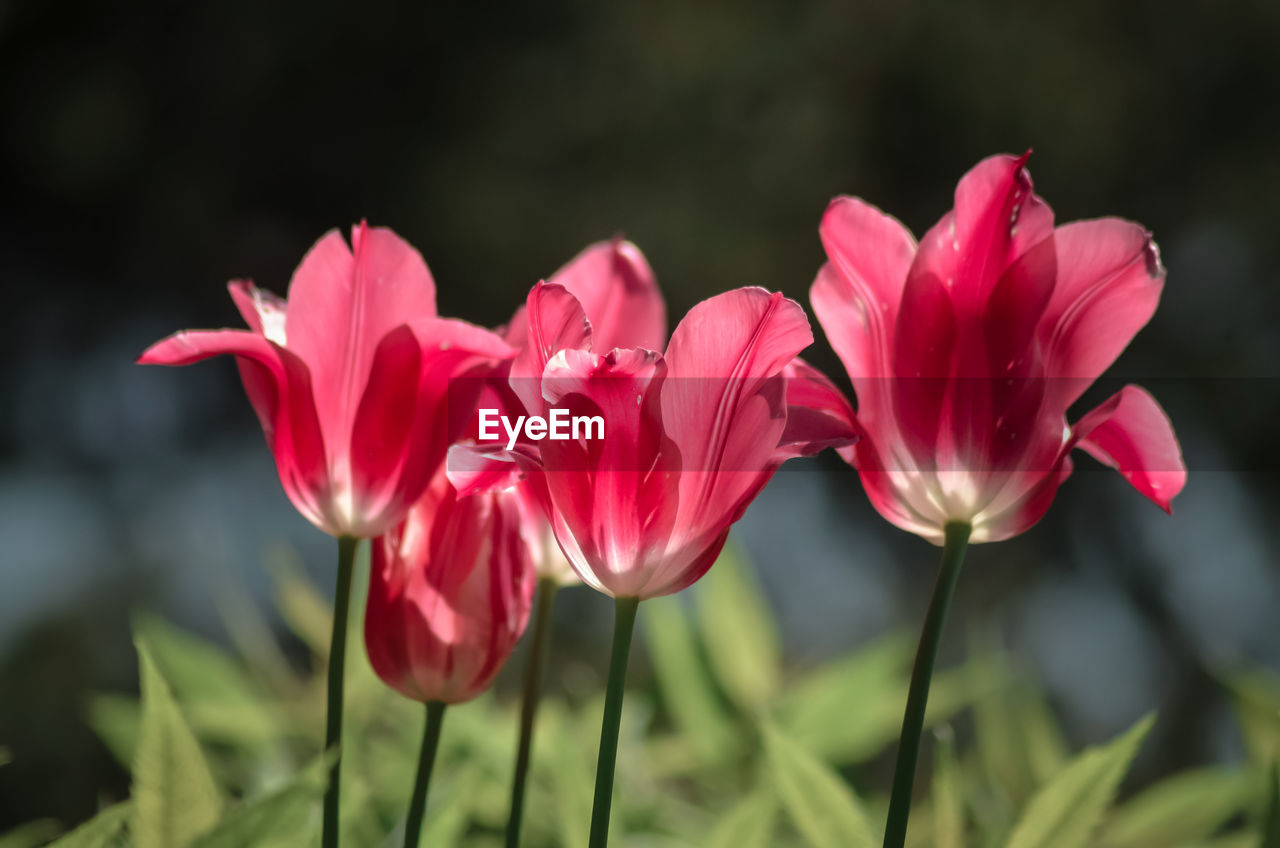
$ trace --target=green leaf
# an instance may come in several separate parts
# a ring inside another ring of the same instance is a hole
[[[424,846],[443,845],[459,845],[469,822],[471,811],[471,800],[482,784],[480,771],[474,768],[465,770],[462,775],[452,775],[446,791],[437,790],[431,794],[440,796],[430,806],[423,827],[420,844]]]
[[[1264,670],[1254,670],[1234,674],[1225,679],[1224,683],[1232,695],[1238,720],[1246,743],[1246,749],[1255,763],[1266,767],[1280,758],[1280,679],[1272,672]]]
[[[135,631],[147,644],[159,668],[182,703],[189,722],[199,738],[255,750],[278,736],[286,724],[275,705],[257,683],[253,681],[232,656],[217,645],[180,630],[155,616],[142,615],[135,622]]]
[[[175,701],[144,640],[138,637],[136,644],[139,656],[142,699],[142,718],[134,770],[132,835],[137,848],[183,848],[214,826],[220,816],[221,799],[202,752]]]
[[[874,754],[881,732],[870,726],[880,724],[886,708],[879,705],[899,696],[906,683],[912,648],[911,640],[899,634],[894,634],[863,648],[848,656],[822,666],[788,688],[780,697],[776,710],[777,723],[787,735],[813,752],[836,761],[845,762]],[[900,700],[896,706],[897,720],[900,724],[902,707]]]
[[[296,558],[296,554],[281,550],[267,564],[275,583],[278,608],[286,624],[311,650],[319,658],[327,658],[332,628],[332,603],[321,596],[315,585],[306,576]]]
[[[1105,746],[1087,750],[1073,761],[1031,799],[1014,831],[1007,848],[1085,848],[1111,802],[1119,783],[1136,754],[1140,744],[1154,722],[1154,716],[1149,715],[1124,734]]]
[[[367,781],[379,806],[380,812],[389,817],[403,815],[406,808],[408,792],[414,781],[416,764],[412,756],[416,746],[414,742],[400,740],[370,733],[360,740],[359,744],[348,746],[343,759],[344,773],[359,773]],[[415,711],[415,718],[420,719],[421,709]],[[438,760],[444,759],[442,750]],[[415,702],[414,706],[422,707]]]
[[[948,727],[944,727],[937,734],[933,779],[934,843],[935,848],[964,848],[964,815],[962,791],[956,759],[954,736]]]
[[[47,819],[37,819],[23,824],[0,835],[0,848],[33,848],[46,843],[60,832],[61,828],[57,820]]]
[[[873,835],[860,804],[849,786],[825,764],[770,725],[764,725],[763,732],[768,761],[774,778],[777,794],[795,826],[813,848],[875,848],[877,841]]]
[[[259,848],[278,848],[307,845],[312,841],[313,822],[316,817],[318,802],[325,789],[327,761],[317,761],[285,785],[256,799],[242,803],[226,812],[213,830],[200,837],[194,844],[198,848],[239,848],[244,845]]]
[[[342,776],[339,833],[339,844],[345,846],[377,846],[385,839],[385,831],[377,807],[377,801],[368,782],[360,774],[348,772],[344,767]]]
[[[772,848],[775,844],[774,837],[777,815],[777,802],[772,793],[765,791],[756,791],[735,805],[717,824],[703,843],[709,848]]]
[[[1069,758],[1069,750],[1064,734],[1043,693],[1038,686],[1028,684],[1019,687],[1017,701],[1029,768],[1036,786],[1043,785],[1065,766]]]
[[[1259,779],[1257,774],[1224,768],[1204,768],[1171,777],[1147,789],[1116,809],[1102,831],[1099,843],[1106,848],[1155,848],[1175,844],[1186,844],[1212,836],[1228,821],[1251,806],[1258,795]]]
[[[213,643],[177,628],[157,616],[145,614],[135,617],[134,633],[146,643],[156,663],[171,688],[185,703],[192,700],[214,700],[219,701],[258,700],[262,693],[231,655]]]
[[[287,658],[273,627],[243,584],[225,576],[219,583],[213,599],[231,643],[245,662],[248,671],[254,679],[265,683],[275,691],[299,685],[300,679]]]
[[[976,750],[989,782],[999,789],[1015,808],[1023,803],[1039,785],[1034,776],[1014,688],[1009,684],[1010,676],[1005,655],[990,639],[980,636],[973,639],[972,658],[967,666],[969,678],[974,686],[985,693],[973,703]]]
[[[673,595],[647,600],[640,608],[644,636],[664,703],[688,743],[696,748],[703,762],[710,764],[722,761],[738,748],[738,738],[728,725],[728,717],[718,696],[708,681],[692,628],[678,598]]]
[[[740,708],[749,712],[758,711],[776,694],[780,677],[781,653],[778,629],[767,602],[746,561],[732,548],[726,547],[711,570],[698,582],[694,594],[701,634],[714,673],[726,692]]]
[[[136,756],[139,734],[141,709],[137,698],[111,693],[98,693],[90,696],[87,707],[87,721],[118,762],[126,769],[131,769]]]
[[[0,767],[9,764],[13,759],[12,752],[6,747],[0,745]]]
[[[566,716],[551,704],[545,704],[539,715],[539,733],[544,741],[538,747],[544,754],[534,759],[534,768],[540,772],[546,772],[554,790],[553,795],[556,805],[556,820],[559,842],[565,848],[584,848],[588,846],[593,787],[592,776],[587,767],[587,758],[573,732],[573,717]]]
[[[132,802],[125,801],[103,809],[91,819],[52,843],[48,848],[112,848],[123,843],[123,833],[132,811]]]
[[[1251,832],[1240,832],[1214,838],[1210,840],[1193,844],[1187,844],[1184,848],[1273,848],[1268,845],[1260,845],[1258,835]]]
[[[798,743],[824,759],[838,763],[854,763],[871,759],[898,738],[908,686],[908,676],[913,647],[911,640],[895,634],[811,674],[781,697],[775,715],[780,728]],[[933,678],[925,721],[928,728],[948,719],[984,690],[964,669],[939,672]]]

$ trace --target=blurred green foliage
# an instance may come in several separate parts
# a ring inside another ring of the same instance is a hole
[[[726,848],[875,848],[887,803],[867,767],[896,741],[911,657],[910,640],[897,634],[825,666],[795,674],[783,669],[776,624],[746,562],[728,551],[694,594],[645,602],[640,614],[657,690],[633,689],[625,706],[617,778],[615,845]],[[282,618],[312,654],[308,670],[296,670],[250,609],[227,614],[233,652],[145,614],[134,622],[142,697],[100,693],[89,701],[88,720],[133,775],[132,794],[63,836],[56,822],[38,819],[0,837],[0,848],[53,845],[59,848],[215,848],[252,845],[284,848],[316,844],[327,760],[320,752],[329,610],[318,591],[295,570],[280,566],[274,575]],[[928,718],[934,737],[932,779],[920,779],[907,842],[914,848],[1271,848],[1280,832],[1275,764],[1280,747],[1280,681],[1255,672],[1227,678],[1251,758],[1245,765],[1187,770],[1118,802],[1117,791],[1156,719],[1149,715],[1113,741],[1073,755],[1042,693],[991,646],[976,637],[966,663],[936,675]],[[422,707],[391,692],[374,676],[362,649],[349,655],[343,791],[343,844],[354,846],[399,845],[422,718]],[[449,711],[422,844],[481,848],[502,844],[518,707],[489,694]],[[586,848],[601,697],[549,694],[541,709],[526,817],[525,846]],[[349,638],[362,639],[358,620]]]

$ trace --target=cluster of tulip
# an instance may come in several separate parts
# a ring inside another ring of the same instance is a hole
[[[406,825],[406,845],[416,845],[445,706],[472,699],[489,685],[522,634],[538,591],[507,842],[518,845],[547,616],[556,587],[577,579],[616,600],[616,623],[598,761],[590,845],[605,846],[629,644],[639,601],[686,589],[712,567],[731,527],[784,461],[832,447],[856,468],[874,508],[889,521],[944,548],[909,692],[884,845],[902,846],[929,683],[943,619],[967,543],[1005,540],[1038,522],[1072,467],[1069,452],[1078,447],[1121,472],[1138,491],[1166,510],[1187,476],[1170,423],[1149,393],[1130,385],[1071,425],[1066,412],[1152,316],[1165,278],[1154,243],[1139,224],[1108,218],[1054,227],[1052,212],[1033,192],[1024,157],[996,156],[977,164],[956,187],[955,206],[918,243],[898,222],[857,198],[834,199],[819,228],[828,258],[811,288],[812,307],[853,382],[857,411],[828,379],[797,356],[814,339],[802,305],[759,287],[739,288],[693,307],[667,339],[665,307],[648,264],[636,246],[621,240],[593,245],[532,291],[506,327],[492,331],[436,315],[434,282],[420,254],[389,230],[358,225],[348,243],[331,231],[306,255],[290,283],[288,302],[240,280],[229,289],[250,330],[182,331],[150,348],[139,361],[172,366],[232,353],[275,457],[283,487],[301,513],[340,542],[331,662],[327,746],[336,751],[325,801],[324,845],[337,845],[345,631],[356,544],[367,537],[373,546],[364,642],[374,670],[393,689],[428,706],[418,777]],[[545,418],[555,407],[607,422],[599,438],[479,440],[479,410]]]

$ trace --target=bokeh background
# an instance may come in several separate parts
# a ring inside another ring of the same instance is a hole
[[[588,243],[622,231],[649,255],[675,319],[701,298],[746,283],[762,284],[802,300],[823,257],[815,228],[831,195],[861,194],[921,232],[948,208],[956,178],[985,154],[1034,148],[1033,178],[1062,221],[1111,214],[1142,220],[1157,236],[1170,276],[1160,311],[1111,374],[1143,380],[1170,409],[1193,473],[1172,520],[1085,458],[1043,524],[1016,541],[971,551],[942,663],[960,657],[966,632],[989,628],[1042,681],[1077,744],[1108,738],[1154,707],[1162,716],[1131,785],[1192,764],[1236,760],[1241,748],[1215,675],[1238,664],[1280,664],[1280,575],[1276,568],[1277,364],[1280,357],[1280,124],[1279,5],[1271,2],[1181,3],[710,2],[474,4],[208,2],[0,1],[0,277],[5,285],[0,433],[0,741],[15,757],[0,773],[0,829],[41,815],[79,822],[129,780],[85,724],[88,694],[137,685],[129,616],[151,608],[213,638],[224,638],[217,609],[228,596],[265,597],[264,555],[291,548],[321,585],[331,584],[332,544],[290,508],[229,360],[176,371],[132,365],[146,344],[178,328],[239,325],[223,284],[243,276],[282,293],[297,259],[323,231],[362,219],[393,227],[422,250],[436,276],[442,312],[489,325],[505,321],[529,287]],[[737,529],[782,620],[787,663],[802,669],[896,628],[916,629],[935,567],[936,550],[877,518],[848,470],[829,457],[780,474]],[[585,591],[564,596],[556,631],[556,667],[602,668],[607,654],[608,601]],[[824,339],[810,358],[848,386]]]

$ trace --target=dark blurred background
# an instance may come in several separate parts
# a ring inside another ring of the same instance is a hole
[[[0,828],[42,815],[78,822],[128,781],[83,720],[87,693],[135,686],[129,613],[155,607],[193,629],[220,637],[215,599],[238,590],[265,597],[264,549],[291,544],[324,587],[330,583],[331,543],[290,508],[229,360],[176,371],[133,366],[144,345],[178,328],[240,324],[223,284],[244,276],[283,294],[294,265],[321,232],[365,218],[394,228],[422,250],[436,276],[442,312],[491,325],[505,320],[530,286],[588,243],[623,231],[648,253],[675,319],[702,297],[751,282],[802,300],[823,256],[815,228],[829,197],[860,194],[921,232],[948,208],[956,179],[984,155],[1035,148],[1030,170],[1061,221],[1111,214],[1142,220],[1157,236],[1170,274],[1161,310],[1111,374],[1144,379],[1170,410],[1193,472],[1172,520],[1085,458],[1044,522],[1017,541],[972,550],[943,662],[960,656],[966,625],[988,620],[1045,685],[1077,743],[1104,739],[1154,707],[1163,717],[1137,778],[1239,756],[1239,743],[1213,675],[1225,667],[1280,662],[1275,469],[1280,310],[1276,276],[1280,211],[1280,67],[1275,60],[1280,3],[1088,2],[1045,4],[915,2],[542,2],[537,4],[275,3],[252,0],[108,3],[0,0],[0,273],[6,292],[0,463],[0,741],[15,757],[0,773]],[[738,529],[782,618],[789,662],[800,668],[896,627],[915,631],[933,574],[936,550],[880,521],[848,472],[829,458],[780,474]],[[561,607],[557,653],[603,665],[608,605],[588,592]],[[824,339],[811,359],[848,385]]]

